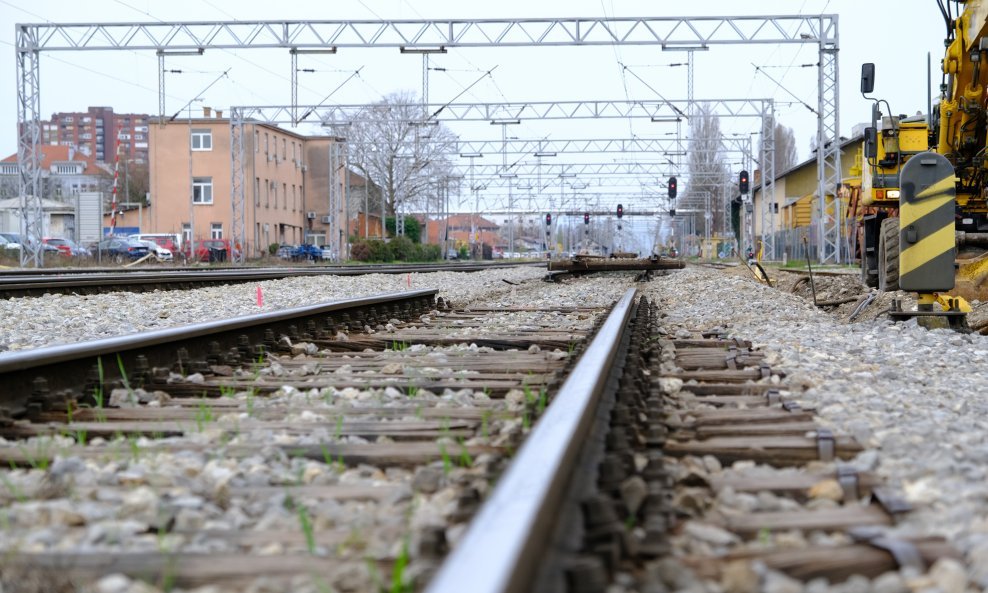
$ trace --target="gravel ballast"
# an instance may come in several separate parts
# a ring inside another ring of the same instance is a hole
[[[894,324],[885,315],[853,324],[818,309],[801,297],[759,283],[750,277],[698,268],[688,268],[650,282],[644,290],[669,316],[663,320],[671,332],[678,328],[692,333],[721,329],[729,336],[752,340],[754,346],[768,352],[773,369],[787,374],[782,386],[805,407],[815,407],[821,424],[855,436],[867,449],[852,462],[860,470],[875,471],[888,486],[915,507],[889,531],[896,536],[941,535],[966,557],[966,584],[962,569],[948,561],[925,575],[906,575],[901,581],[887,576],[905,588],[879,589],[879,580],[863,585],[858,578],[829,590],[846,592],[882,590],[962,593],[988,589],[988,487],[984,484],[988,465],[988,399],[983,386],[988,382],[988,337],[944,329],[926,330],[913,320]],[[788,580],[784,591],[800,592],[804,587]]]
[[[906,574],[825,587],[768,579],[756,589],[798,592],[907,591],[954,593],[988,590],[988,406],[983,385],[988,384],[988,336],[922,328],[915,321],[893,324],[883,315],[862,315],[863,322],[851,323],[814,307],[806,298],[760,284],[752,278],[716,270],[690,267],[636,285],[665,312],[663,323],[669,331],[692,335],[720,328],[729,337],[747,339],[768,353],[772,367],[787,374],[783,385],[798,402],[817,409],[820,424],[854,435],[867,449],[852,464],[874,472],[915,509],[890,530],[893,535],[942,535],[965,556],[960,574],[948,563],[924,575]],[[566,284],[542,283],[543,269],[505,268],[482,272],[299,278],[260,282],[265,304],[258,309],[255,284],[171,292],[82,296],[58,296],[0,301],[0,353],[97,338],[405,289],[437,288],[457,306],[479,299],[514,306],[596,305],[608,303],[633,283],[631,274],[600,275]],[[722,591],[720,583],[685,584],[683,591]]]

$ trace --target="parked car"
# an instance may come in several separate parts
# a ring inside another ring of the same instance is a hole
[[[142,233],[130,235],[131,238],[135,238],[139,240],[152,241],[158,245],[170,251],[173,255],[181,251],[180,236],[176,234],[162,233]]]
[[[231,253],[229,240],[225,239],[204,239],[195,241],[195,257],[193,257],[188,244],[183,248],[183,252],[186,258],[194,261],[211,262],[219,262],[231,260],[232,253]]]
[[[0,235],[0,254],[7,255],[18,255],[21,249],[20,243],[11,241],[7,239],[2,235]]]
[[[122,263],[128,260],[136,260],[146,256],[149,252],[148,248],[144,243],[125,237],[110,237],[99,242],[93,247],[94,254],[102,260]]]
[[[67,257],[87,257],[91,256],[91,252],[86,248],[77,244],[70,239],[46,237],[42,239],[43,244],[55,247],[60,254]]]
[[[138,241],[146,246],[150,252],[154,254],[159,261],[173,261],[173,252],[169,249],[159,244],[155,241],[147,239],[137,239],[133,235],[129,238],[134,241]]]
[[[297,261],[322,259],[322,249],[314,245],[308,244],[300,244],[293,249],[291,259]]]
[[[27,239],[18,233],[13,233],[7,232],[5,233],[0,233],[0,237],[2,237],[12,244],[16,244],[18,246],[11,249],[20,249],[30,244]],[[42,243],[43,252],[50,255],[58,253],[58,248],[53,245],[49,245]]]
[[[283,244],[279,246],[276,255],[278,258],[287,260],[292,258],[292,254],[295,248],[296,247],[292,245]]]

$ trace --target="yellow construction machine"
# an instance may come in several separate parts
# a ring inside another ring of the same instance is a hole
[[[967,299],[988,300],[988,166],[986,148],[988,125],[985,88],[988,83],[988,0],[938,1],[948,32],[942,68],[939,103],[927,116],[894,116],[887,101],[865,97],[874,101],[871,126],[866,129],[862,173],[859,240],[862,281],[882,290],[910,290],[919,293],[920,307],[930,308],[940,294],[949,292]],[[862,65],[861,90],[863,95],[874,90],[874,64]]]

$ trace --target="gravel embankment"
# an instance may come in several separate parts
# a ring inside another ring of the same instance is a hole
[[[823,312],[801,297],[759,284],[750,277],[692,267],[652,281],[645,290],[666,309],[668,329],[694,332],[722,328],[729,336],[749,339],[758,347],[769,352],[768,363],[787,374],[784,384],[804,407],[816,407],[821,423],[857,437],[868,449],[852,462],[861,470],[873,470],[915,508],[889,532],[896,536],[942,535],[965,555],[966,570],[948,560],[925,575],[889,575],[880,583],[855,581],[831,591],[913,591],[955,593],[988,590],[988,398],[984,387],[988,382],[988,337],[945,330],[927,330],[913,321],[894,324],[884,315],[858,323],[846,323],[842,317]],[[777,589],[797,593],[805,589],[791,581]],[[828,591],[807,586],[805,591]]]

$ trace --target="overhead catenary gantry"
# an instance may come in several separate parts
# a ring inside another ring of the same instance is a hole
[[[15,25],[18,105],[18,154],[22,215],[27,235],[40,240],[42,221],[39,142],[40,138],[40,53],[47,51],[114,50],[192,51],[203,52],[212,49],[338,50],[345,48],[393,47],[406,51],[425,51],[451,48],[648,45],[683,49],[742,44],[816,44],[818,52],[818,184],[822,237],[821,262],[840,258],[837,216],[824,205],[828,188],[835,188],[840,179],[838,87],[838,18],[836,14],[702,17],[636,17],[505,19],[339,20],[301,21],[297,20],[95,23],[40,23]],[[41,265],[44,261],[40,241],[22,252],[21,264]]]
[[[508,140],[462,141],[457,144],[459,155],[470,155],[470,174],[474,180],[470,186],[506,185],[497,179],[506,175],[537,177],[539,186],[560,174],[627,175],[656,176],[667,165],[675,165],[669,157],[685,155],[694,142],[688,139],[670,137],[665,140],[630,139],[622,142],[623,148],[640,147],[646,142],[656,149],[666,142],[661,154],[669,160],[637,168],[610,163],[588,166],[578,163],[560,164],[558,158],[538,158],[558,156],[578,147],[565,140]],[[658,123],[681,122],[683,110],[688,107],[688,100],[621,99],[617,100],[586,100],[531,102],[448,103],[427,105],[423,112],[431,114],[429,121],[480,121],[494,124],[509,121],[566,119],[646,119]],[[762,201],[762,225],[766,249],[774,247],[774,145],[771,139],[762,142],[760,158],[752,158],[749,137],[723,136],[719,141],[725,153],[735,151],[764,164],[766,183],[763,194],[771,198]],[[695,102],[709,107],[711,113],[723,118],[759,118],[762,132],[774,129],[775,100],[768,98],[704,100]],[[345,137],[348,126],[366,119],[368,104],[339,104],[335,105],[294,106],[314,122],[318,122]],[[294,122],[292,106],[237,106],[230,110],[234,120],[277,124]],[[508,145],[522,147],[538,160],[534,163],[491,164],[474,162],[486,154],[506,156]],[[586,148],[614,148],[616,141],[574,141]],[[234,194],[233,204],[245,204],[243,195]],[[409,119],[413,123],[424,123],[419,119]]]

